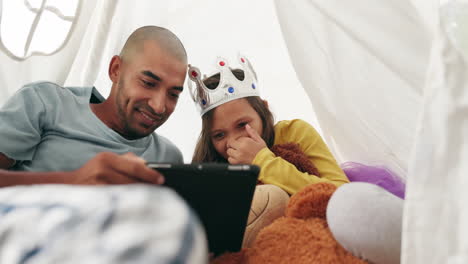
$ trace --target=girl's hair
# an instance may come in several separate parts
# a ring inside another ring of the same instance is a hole
[[[214,108],[209,111],[202,116],[202,130],[197,143],[195,149],[192,161],[197,163],[204,162],[222,162],[226,163],[227,161],[217,152],[212,143],[210,133],[212,126]],[[274,120],[273,115],[261,98],[257,96],[241,98],[242,99],[246,99],[251,107],[259,114],[262,122],[263,132],[261,136],[269,148],[274,144]],[[220,81],[220,74],[218,73],[203,80],[204,84],[210,89],[215,89],[218,85]],[[244,80],[244,71],[240,69],[231,70],[237,79]]]

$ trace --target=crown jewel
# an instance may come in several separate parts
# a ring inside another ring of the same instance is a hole
[[[212,89],[207,88],[202,79],[200,70],[196,67],[189,65],[188,73],[190,80],[188,83],[189,88],[192,98],[198,107],[202,117],[207,112],[212,109],[227,102],[237,99],[250,96],[259,96],[256,73],[255,72],[247,58],[239,55],[238,60],[244,72],[244,79],[240,80],[234,75],[228,63],[224,58],[218,57],[216,61],[216,66],[219,71],[211,75],[212,76],[218,73],[220,74],[220,80],[218,85],[216,88]],[[194,88],[191,80],[197,85]]]

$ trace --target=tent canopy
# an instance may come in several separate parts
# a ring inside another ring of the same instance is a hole
[[[467,124],[465,110],[467,104],[468,72],[466,56],[468,49],[467,0],[429,1],[417,0],[371,1],[263,0],[215,1],[211,0],[137,1],[32,1],[0,0],[0,105],[26,82],[46,80],[69,86],[95,86],[106,97],[111,83],[107,76],[107,67],[112,55],[117,54],[128,36],[135,28],[149,24],[167,27],[179,36],[187,49],[190,63],[207,72],[214,70],[213,62],[217,55],[234,59],[239,51],[248,57],[257,71],[262,96],[268,100],[277,120],[299,118],[306,120],[318,129],[339,162],[354,161],[374,165],[385,165],[407,180],[403,238],[403,263],[465,263],[468,257],[468,236],[463,225],[466,214],[464,207],[467,169],[463,163],[468,154],[462,132]],[[171,139],[180,148],[189,163],[201,125],[201,120],[188,93],[184,92],[176,111],[167,123],[156,131]]]

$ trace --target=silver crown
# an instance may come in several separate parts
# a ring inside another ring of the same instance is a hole
[[[216,66],[219,71],[211,75],[211,76],[218,73],[220,74],[220,81],[218,85],[215,89],[210,89],[206,87],[201,77],[202,76],[200,70],[196,67],[189,65],[188,75],[191,81],[188,81],[189,90],[192,98],[198,107],[201,116],[212,109],[227,102],[244,97],[255,96],[259,96],[259,93],[257,85],[257,77],[255,72],[249,61],[243,56],[239,55],[238,60],[244,72],[244,78],[242,81],[236,78],[227,62],[224,58],[218,57],[216,61]],[[197,85],[193,88],[192,80]]]

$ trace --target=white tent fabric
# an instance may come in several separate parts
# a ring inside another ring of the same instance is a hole
[[[77,1],[78,7],[74,22],[69,26],[72,30],[63,46],[48,56],[40,55],[19,59],[6,54],[7,46],[0,44],[0,72],[0,105],[26,82],[48,80],[67,85],[95,85],[105,96],[109,93],[110,83],[107,77],[107,65],[112,55],[116,54],[129,34],[140,25],[153,24],[167,27],[179,35],[188,50],[190,62],[205,71],[216,55],[235,55],[239,50],[250,58],[259,75],[262,93],[269,101],[278,119],[302,118],[323,131],[323,136],[340,162],[353,161],[386,166],[408,180],[407,198],[405,205],[402,256],[402,263],[467,263],[468,236],[466,229],[465,191],[467,169],[463,162],[467,157],[464,135],[465,123],[464,113],[468,98],[463,89],[468,87],[468,65],[440,30],[438,19],[439,2],[422,0],[373,1],[369,0],[341,1],[294,0],[222,1],[207,0],[139,1],[102,1]],[[171,139],[182,149],[186,162],[190,159],[200,126],[200,120],[188,93],[184,93],[172,118],[158,131]],[[430,61],[432,34],[437,36]],[[8,25],[4,15],[0,20],[1,29]]]
[[[449,39],[439,22],[439,3],[414,1],[418,9],[414,9],[410,3],[403,1],[380,2],[360,1],[349,3],[334,1],[296,1],[292,4],[277,0],[279,16],[292,61],[303,85],[309,94],[325,136],[338,142],[333,147],[340,157],[353,160],[357,157],[369,161],[376,161],[408,172],[407,194],[405,203],[402,254],[402,263],[468,263],[468,242],[466,230],[466,187],[467,157],[465,140],[466,114],[468,79],[468,61]],[[465,30],[465,41],[468,37],[465,24],[459,31]],[[363,146],[368,146],[368,153],[362,154]],[[392,100],[388,101],[380,97],[390,95]],[[346,127],[353,127],[344,134],[340,134]],[[428,49],[432,49],[431,61],[429,59]],[[361,77],[370,71],[370,76]]]
[[[468,195],[466,191],[468,166],[466,162],[468,157],[466,137],[468,118],[466,111],[468,104],[468,49],[460,50],[460,39],[450,34],[446,24],[452,18],[441,16],[440,23],[435,15],[436,21],[434,29],[435,35],[434,42],[424,95],[423,109],[417,131],[416,143],[408,176],[407,194],[404,211],[402,257],[403,263],[468,263],[468,241],[467,224],[468,220],[467,207]],[[465,19],[468,15],[468,1],[456,7],[459,12],[464,7]],[[464,40],[468,40],[468,23],[459,26],[464,26]]]
[[[294,1],[276,0],[278,15],[290,56],[300,80],[310,98],[326,140],[340,161],[353,161],[386,166],[405,178],[411,149],[412,149],[419,108],[422,102],[422,91],[428,59],[430,38],[417,11],[411,3],[405,0],[385,1],[371,1],[367,0],[345,1],[331,0],[327,1],[301,0]]]
[[[76,17],[75,21],[70,27],[73,32],[68,36],[68,40],[59,51],[46,56],[39,54],[35,56],[26,56],[26,58],[16,57],[12,55],[5,43],[7,41],[3,33],[5,32],[7,27],[15,30],[19,27],[18,23],[22,20],[17,20],[13,21],[10,17],[15,18],[18,16],[7,16],[15,11],[8,10],[10,6],[0,1],[0,23],[1,27],[0,42],[0,69],[0,105],[4,103],[8,97],[26,83],[41,80],[47,80],[54,81],[58,83],[64,83],[70,75],[75,75],[71,71],[72,66],[77,58],[77,50],[79,50],[81,45],[87,41],[84,37],[87,31],[89,18],[95,9],[96,2],[92,1],[87,1],[80,4],[77,9],[81,15]],[[20,32],[15,33],[20,34]]]

